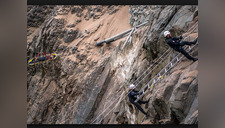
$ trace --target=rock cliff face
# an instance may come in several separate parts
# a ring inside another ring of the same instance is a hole
[[[141,106],[149,113],[149,118],[143,121],[143,114],[136,109],[128,100],[127,95],[129,83],[138,84],[138,89],[145,85],[156,74],[178,53],[174,51],[169,52],[167,57],[150,74],[148,69],[169,47],[166,43],[162,34],[166,30],[170,30],[173,36],[184,35],[186,40],[193,40],[198,34],[198,28],[194,26],[198,24],[198,6],[90,6],[65,6],[28,6],[28,13],[27,56],[28,60],[36,55],[40,52],[52,53],[53,52],[58,54],[57,59],[33,66],[27,66],[27,124],[75,124],[92,123],[115,124],[155,124],[182,123],[189,124],[198,123],[198,62],[193,63],[185,58],[166,74],[162,80],[156,85],[153,90],[145,95],[144,100],[152,97],[147,106]],[[95,43],[127,30],[148,20],[149,24],[139,29],[133,33],[131,43],[128,43],[122,50],[126,37],[100,47],[96,47]],[[198,55],[197,47],[192,52],[193,57]],[[34,15],[41,18],[30,17]]]

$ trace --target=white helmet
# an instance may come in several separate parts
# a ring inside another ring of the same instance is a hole
[[[169,31],[165,31],[164,33],[164,37],[165,37],[169,34],[171,33]]]
[[[130,89],[134,89],[135,85],[133,84],[132,83],[129,87]]]

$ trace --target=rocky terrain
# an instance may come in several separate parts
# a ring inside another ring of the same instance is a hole
[[[143,120],[144,115],[135,108],[129,101],[127,97],[128,87],[130,83],[139,82],[138,89],[142,87],[170,61],[177,54],[174,50],[168,53],[168,57],[159,64],[151,74],[144,73],[169,47],[166,43],[162,33],[166,30],[170,30],[173,36],[183,35],[186,40],[194,40],[198,35],[198,7],[196,6],[132,6],[103,6],[99,5],[91,6],[73,6],[66,5],[62,6],[28,6],[27,13],[27,60],[31,59],[41,52],[50,53],[57,53],[58,56],[56,60],[50,61],[32,66],[27,65],[27,124],[83,124],[87,123],[116,124],[189,124],[198,123],[198,61],[194,63],[185,58],[180,62],[171,70],[164,77],[154,88],[151,93],[147,93],[143,99],[151,98],[150,102],[146,105],[141,106],[149,113],[150,117]],[[126,37],[104,45],[99,47],[95,46],[96,42],[106,39],[129,29],[148,20],[148,25],[142,27],[132,34],[132,41],[122,49],[126,39]],[[194,57],[198,55],[198,47],[191,52]],[[142,82],[137,78],[143,74],[147,77],[142,77]]]

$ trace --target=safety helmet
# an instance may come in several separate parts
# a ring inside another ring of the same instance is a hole
[[[129,87],[130,89],[134,89],[135,85],[133,84],[132,83]]]
[[[164,33],[164,37],[168,37],[166,36],[170,34],[170,32],[169,31],[165,31]]]

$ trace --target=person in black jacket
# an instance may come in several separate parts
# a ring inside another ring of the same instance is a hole
[[[190,56],[183,48],[184,45],[190,45],[195,44],[197,43],[197,39],[192,42],[184,41],[180,42],[180,41],[183,37],[182,36],[178,37],[173,37],[172,39],[171,35],[169,31],[165,31],[164,33],[164,37],[166,37],[168,45],[175,50],[181,53],[185,56],[190,60],[193,60],[194,62],[198,60],[199,59]]]
[[[146,112],[141,108],[140,104],[144,104],[149,102],[150,98],[148,101],[143,101],[141,100],[137,101],[137,103],[134,101],[138,98],[136,98],[137,95],[141,95],[142,93],[143,92],[138,93],[140,92],[134,90],[135,86],[136,85],[131,84],[129,87],[130,88],[128,96],[129,97],[129,101],[137,107],[141,112],[147,116],[148,116]]]

